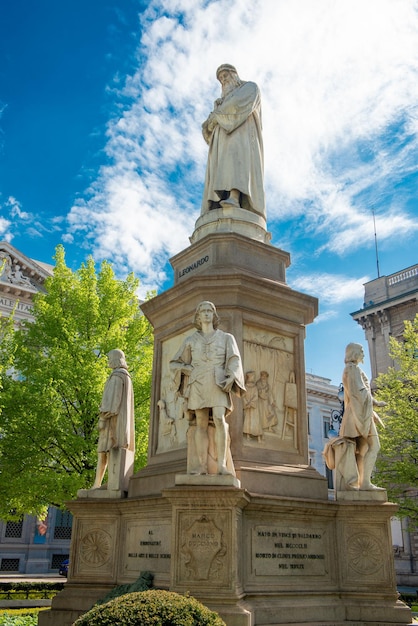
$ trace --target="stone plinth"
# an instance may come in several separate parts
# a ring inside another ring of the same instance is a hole
[[[200,275],[211,275],[230,274],[232,270],[234,274],[252,275],[262,279],[267,279],[286,284],[286,270],[290,263],[290,254],[265,242],[249,240],[246,236],[231,232],[218,232],[204,237],[170,259],[174,272],[174,284],[184,283],[193,277]]]
[[[225,207],[219,209],[207,212],[200,216],[196,222],[194,232],[190,239],[191,244],[195,243],[208,235],[216,233],[235,233],[265,243],[269,243],[272,235],[266,231],[266,221],[264,217],[256,213],[237,207]]]
[[[78,498],[93,499],[101,499],[99,500],[107,499],[111,500],[117,498],[119,499],[127,496],[127,492],[120,490],[107,489],[106,486],[95,489],[82,489],[78,490],[77,494]]]
[[[186,473],[186,437],[188,422],[182,414],[182,405],[173,388],[169,364],[185,337],[193,332],[192,320],[197,304],[205,299],[214,302],[221,319],[220,329],[235,335],[242,358],[245,372],[253,370],[258,382],[264,372],[268,388],[260,402],[261,435],[256,437],[244,432],[245,418],[242,400],[234,397],[234,410],[228,418],[231,441],[231,450],[237,476],[242,487],[252,491],[259,480],[266,481],[265,491],[277,495],[288,495],[292,492],[299,497],[327,497],[326,479],[309,467],[305,386],[304,355],[305,325],[312,322],[317,312],[317,299],[293,290],[286,284],[286,269],[289,264],[289,254],[268,244],[231,232],[217,232],[201,239],[171,260],[175,273],[175,286],[143,305],[143,311],[153,325],[155,341],[149,455],[147,467],[130,480],[129,497],[154,495],[175,485],[175,475]],[[159,414],[162,401],[165,408],[164,416]]]
[[[385,489],[380,489],[378,490],[370,490],[372,491],[360,490],[338,491],[336,493],[336,500],[350,502],[387,502],[387,493]]]
[[[202,486],[220,486],[225,487],[230,486],[240,488],[240,481],[235,476],[226,474],[227,475],[211,474],[202,475],[184,474],[177,474],[175,477],[175,485]]]

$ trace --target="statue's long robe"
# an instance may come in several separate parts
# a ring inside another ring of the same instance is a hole
[[[127,370],[123,368],[115,368],[107,380],[104,389],[100,409],[101,414],[109,414],[110,416],[105,419],[105,428],[99,431],[98,452],[107,452],[113,448],[125,448],[133,451],[135,447],[134,422],[134,404],[131,378]],[[103,419],[102,415],[98,419]]]
[[[347,363],[343,373],[343,377],[344,397],[345,401],[343,418],[339,434],[342,437],[352,438],[361,437],[367,438],[368,436],[377,434],[376,427],[374,422],[373,403],[368,380],[366,376],[357,364],[350,362]]]
[[[216,203],[225,198],[223,192],[238,189],[242,195],[242,207],[265,217],[265,204],[263,174],[264,173],[260,91],[254,82],[245,82],[224,97],[221,104],[216,105],[212,114],[217,123],[210,139],[203,200],[202,207],[202,215],[210,209],[211,201]]]

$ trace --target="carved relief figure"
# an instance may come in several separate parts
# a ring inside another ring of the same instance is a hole
[[[267,371],[261,371],[259,380],[257,382],[258,396],[259,400],[258,404],[261,423],[263,430],[274,432],[274,428],[278,423],[276,412],[276,404],[268,381],[269,375]]]
[[[324,454],[328,466],[332,469],[334,464],[337,474],[337,488],[348,490],[381,490],[371,483],[371,476],[380,447],[379,439],[375,423],[382,423],[378,415],[373,411],[373,405],[384,406],[385,402],[378,402],[372,396],[368,379],[366,375],[358,365],[364,358],[363,346],[356,343],[351,343],[346,346],[345,361],[345,366],[343,374],[344,398],[344,412],[338,437],[331,441],[325,449]]]
[[[160,399],[157,403],[157,406],[159,410],[160,418],[160,430],[162,437],[166,437],[170,440],[170,445],[174,443],[177,437],[176,426],[175,419],[170,417],[167,412],[166,404],[164,400]]]
[[[9,282],[13,284],[18,285],[26,286],[31,288],[35,286],[32,282],[29,277],[25,276],[22,271],[20,265],[16,263],[14,264],[11,257],[7,254],[3,252],[0,252],[0,277],[3,282]]]
[[[241,396],[245,389],[241,358],[234,336],[218,329],[219,320],[214,303],[204,301],[197,306],[194,323],[198,330],[187,338],[170,363],[177,388],[184,387],[184,396],[187,400],[187,410],[194,415],[196,423],[194,441],[196,456],[193,473],[200,474],[208,474],[209,423],[212,419],[215,429],[215,436],[217,463],[217,474],[234,474],[233,468],[227,467],[229,429],[225,418],[233,409],[231,392]]]
[[[285,439],[287,432],[290,432],[293,442],[294,447],[297,447],[297,410],[298,406],[297,391],[297,386],[295,380],[295,376],[294,372],[290,372],[289,380],[285,385],[284,407],[285,411],[282,433],[282,439]]]
[[[187,409],[187,402],[183,395],[184,391],[183,386],[176,390],[171,371],[168,366],[171,356],[180,343],[177,343],[175,348],[168,349],[168,357],[163,356],[163,360],[167,363],[167,367],[161,378],[161,396],[157,403],[159,415],[158,424],[158,440],[157,453],[161,453],[170,450],[187,446],[187,431],[189,424]]]
[[[112,371],[105,385],[101,402],[98,427],[99,431],[98,450],[98,460],[93,490],[101,486],[106,469],[108,469],[108,480],[107,489],[122,490],[127,483],[127,471],[130,475],[133,470],[133,458],[135,445],[134,426],[134,399],[131,378],[128,372],[124,352],[115,348],[108,353],[108,364]]]
[[[215,101],[214,108],[202,126],[203,137],[209,145],[209,149],[202,209],[202,214],[212,209],[223,207],[239,207],[259,214],[265,217],[265,204],[263,180],[263,148],[261,114],[261,102],[259,89],[255,83],[241,81],[234,66],[224,63],[217,69],[216,76],[222,86],[222,97]]]
[[[11,281],[12,273],[12,261],[10,255],[0,251],[0,274],[1,280],[5,282],[7,281]]]
[[[243,431],[247,436],[247,438],[256,437],[259,442],[263,434],[258,405],[259,397],[256,381],[256,375],[255,371],[250,371],[246,373],[245,382],[246,391],[243,397],[244,419]]]
[[[23,285],[32,286],[32,284],[29,278],[23,275],[19,265],[15,265],[11,280],[11,282],[19,285]]]

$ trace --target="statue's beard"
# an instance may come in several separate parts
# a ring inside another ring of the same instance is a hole
[[[229,93],[235,89],[241,84],[239,79],[236,77],[231,76],[225,83],[222,87],[222,96],[224,97],[228,95]]]

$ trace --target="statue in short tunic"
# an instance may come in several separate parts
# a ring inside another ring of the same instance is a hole
[[[214,304],[206,301],[200,303],[196,310],[195,321],[198,331],[186,338],[180,349],[170,363],[176,388],[181,388],[187,403],[187,409],[190,416],[196,419],[196,429],[195,442],[198,459],[197,468],[194,473],[201,474],[209,473],[208,464],[209,439],[208,434],[209,421],[212,420],[216,430],[215,437],[216,441],[217,473],[224,474],[234,473],[227,465],[228,447],[228,425],[224,419],[233,409],[231,393],[239,395],[245,390],[244,379],[240,354],[234,336],[217,329],[219,319]]]
[[[205,141],[209,144],[209,150],[202,207],[202,214],[213,209],[233,207],[246,209],[265,217],[264,176],[262,127],[261,112],[261,100],[258,86],[253,82],[240,80],[236,70],[232,65],[224,64],[217,69],[217,77],[222,85],[222,97],[215,101],[214,109],[201,127]]]

